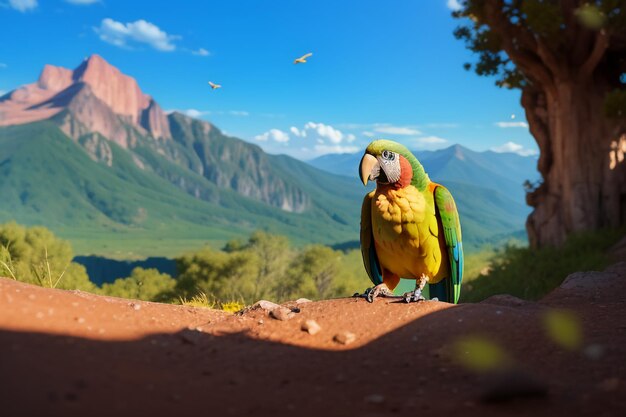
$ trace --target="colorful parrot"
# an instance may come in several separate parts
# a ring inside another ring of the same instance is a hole
[[[376,189],[365,196],[362,207],[360,242],[365,269],[375,286],[367,290],[363,296],[371,303],[377,295],[392,296],[392,292],[402,278],[416,280],[415,291],[403,295],[406,302],[424,300],[422,291],[427,283],[431,299],[436,298],[442,301],[458,303],[463,272],[463,255],[461,229],[458,212],[451,193],[444,187],[431,181],[420,162],[404,145],[388,140],[375,140],[369,144],[360,163],[360,177],[365,186],[369,180],[376,180]]]

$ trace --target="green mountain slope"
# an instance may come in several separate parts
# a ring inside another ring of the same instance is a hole
[[[295,243],[316,242],[333,243],[353,239],[358,235],[358,219],[353,216],[349,197],[340,197],[341,204],[326,211],[325,202],[311,203],[311,208],[302,213],[289,212],[243,196],[232,190],[220,187],[198,174],[174,164],[165,158],[152,155],[159,165],[173,171],[179,171],[180,178],[196,181],[210,198],[204,200],[193,196],[155,173],[149,166],[139,167],[129,152],[109,142],[112,154],[112,166],[93,160],[83,147],[71,140],[51,122],[39,122],[0,129],[0,222],[14,220],[20,223],[44,225],[77,244],[77,253],[94,252],[111,255],[111,248],[117,246],[133,254],[174,255],[189,248],[181,246],[198,246],[208,241],[218,244],[228,239],[246,235],[257,228],[288,235]],[[146,151],[139,154],[145,157],[151,152]],[[160,249],[158,241],[167,242]],[[333,220],[333,216],[341,218],[341,222]],[[320,171],[320,176],[329,175]],[[292,178],[299,176],[292,172]]]

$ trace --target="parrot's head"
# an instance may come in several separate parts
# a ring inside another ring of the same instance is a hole
[[[370,143],[366,149],[360,163],[360,177],[364,185],[367,185],[368,180],[374,180],[381,185],[390,185],[396,188],[403,188],[411,184],[422,190],[427,186],[429,179],[422,166],[415,156],[402,144],[388,140],[380,139]]]

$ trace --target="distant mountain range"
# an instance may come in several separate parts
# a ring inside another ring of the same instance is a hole
[[[256,228],[287,235],[296,243],[318,242],[332,244],[358,240],[361,201],[366,191],[355,176],[361,154],[327,155],[307,163],[282,155],[269,155],[256,145],[225,135],[212,124],[177,113],[166,114],[153,98],[143,93],[134,79],[122,73],[94,54],[73,70],[46,65],[37,82],[13,90],[0,98],[0,222],[15,220],[22,224],[47,226],[78,245],[80,254],[109,254],[125,239],[136,239],[130,245],[137,255],[174,256],[187,249],[188,240],[222,242],[229,239],[246,236]],[[537,177],[532,159],[511,154],[479,153],[457,146],[445,150],[418,154],[433,179],[451,187],[462,213],[467,243],[478,245],[521,230],[529,210],[523,203],[521,181]],[[150,252],[153,247],[166,249]]]
[[[535,157],[522,156],[512,153],[498,153],[491,151],[479,152],[473,151],[460,145],[454,145],[444,149],[433,151],[417,150],[413,152],[423,165],[431,180],[445,185],[452,191],[461,212],[464,236],[472,242],[486,242],[497,236],[505,237],[515,231],[522,231],[526,218],[530,212],[530,207],[526,206],[523,185],[525,180],[536,182],[540,177],[536,167],[537,161]],[[321,156],[310,161],[311,165],[335,174],[357,178],[359,162],[363,153],[352,154],[332,154]],[[517,233],[522,238],[524,233]]]

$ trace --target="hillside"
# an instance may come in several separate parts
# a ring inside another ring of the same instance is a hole
[[[378,298],[372,305],[361,299],[339,299],[307,303],[286,303],[289,308],[298,309],[293,318],[282,321],[271,318],[267,309],[251,309],[238,316],[214,310],[102,297],[80,292],[46,289],[0,278],[0,344],[4,349],[0,372],[9,381],[0,392],[0,408],[9,416],[150,416],[195,415],[210,408],[212,415],[240,415],[273,416],[287,413],[305,416],[456,414],[471,416],[531,415],[536,416],[614,416],[626,414],[626,365],[622,359],[626,353],[626,264],[620,263],[603,272],[573,273],[559,288],[539,302],[529,302],[501,294],[477,304],[452,305],[433,301],[407,305]],[[580,330],[580,339],[551,328],[547,319],[565,310],[575,314],[567,326]],[[303,321],[314,319],[322,329],[314,335],[301,330]],[[342,333],[347,345],[336,341]]]
[[[350,204],[349,196],[336,198],[344,205],[326,206],[326,200],[314,201],[309,209],[302,213],[289,212],[241,195],[230,188],[221,188],[197,174],[161,160],[163,165],[181,174],[188,184],[193,180],[202,185],[205,198],[197,198],[151,171],[139,168],[129,153],[114,143],[109,143],[112,160],[111,166],[92,160],[81,146],[71,140],[51,122],[45,121],[23,125],[0,128],[0,192],[4,196],[0,201],[0,222],[14,220],[20,223],[45,225],[73,242],[79,253],[102,252],[111,254],[106,245],[111,245],[113,241],[124,241],[128,248],[141,245],[132,252],[142,256],[141,250],[149,250],[151,254],[173,256],[186,248],[171,248],[187,239],[186,245],[202,246],[206,241],[223,241],[248,234],[256,228],[263,228],[290,236],[295,243],[309,241],[338,242],[355,238],[358,225],[358,203]],[[317,192],[316,197],[324,195],[323,191],[311,186]],[[333,176],[320,171],[321,178]],[[303,163],[305,172],[312,169]],[[351,182],[339,177],[338,181]],[[294,174],[289,180],[296,182]],[[354,206],[354,214],[349,211]]]

